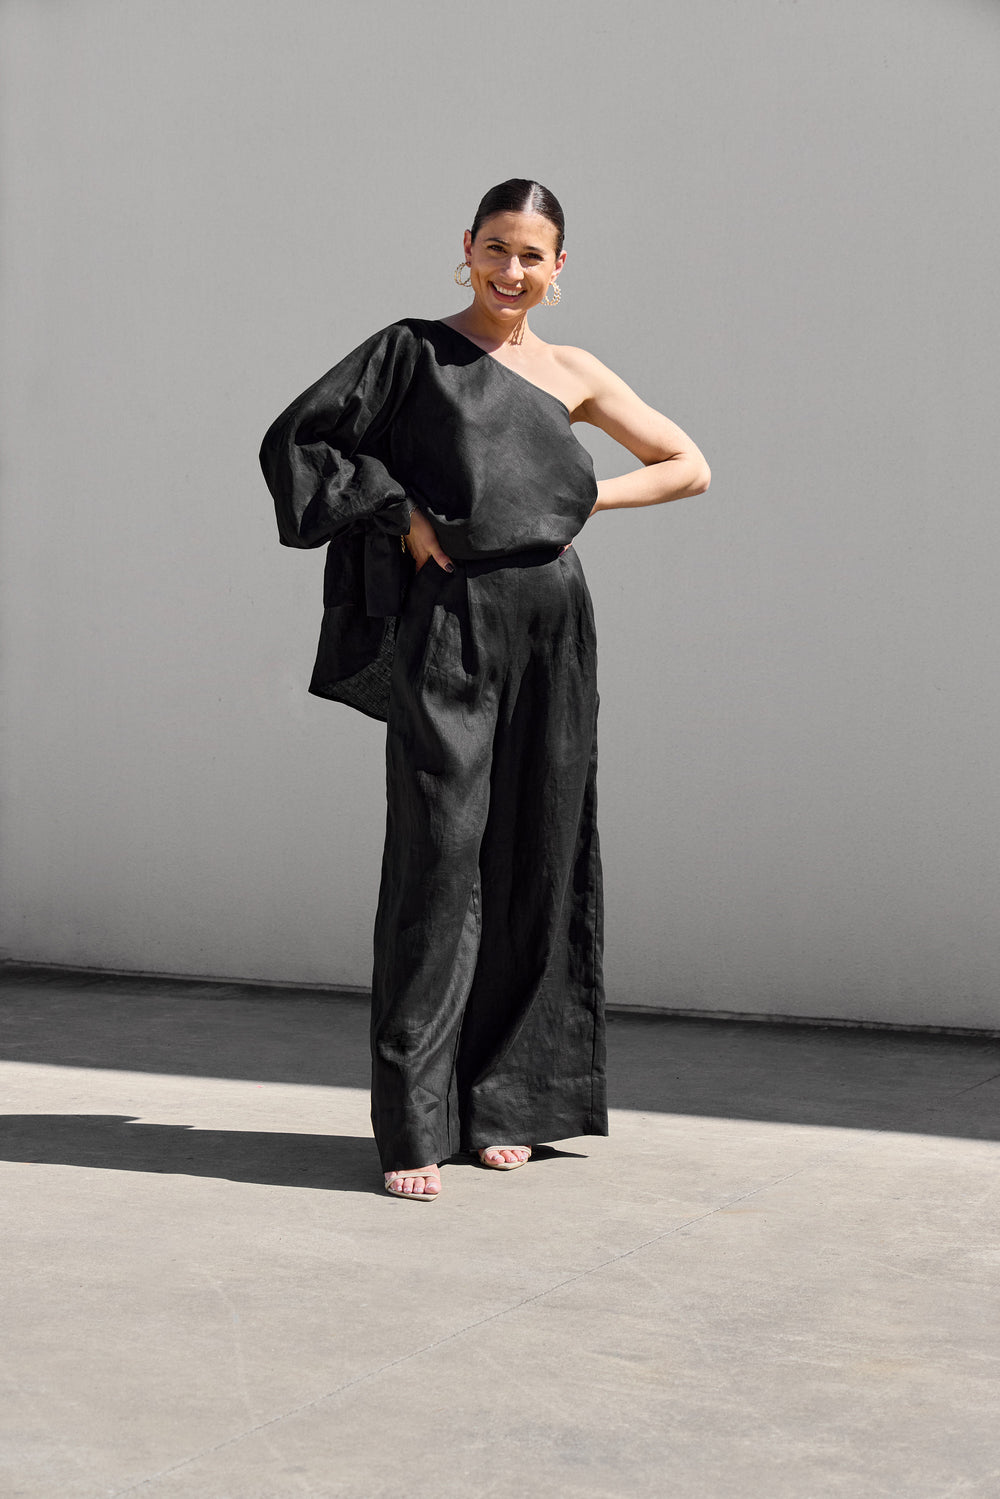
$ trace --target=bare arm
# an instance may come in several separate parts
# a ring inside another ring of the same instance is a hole
[[[576,349],[566,351],[575,370],[586,382],[590,393],[577,407],[573,416],[603,430],[642,461],[643,467],[598,483],[598,497],[591,514],[602,510],[651,505],[703,493],[708,488],[711,476],[709,467],[698,447],[677,425],[642,401],[622,380],[592,356]]]

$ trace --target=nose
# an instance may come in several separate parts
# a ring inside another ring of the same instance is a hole
[[[520,261],[516,255],[510,257],[504,268],[504,275],[515,281],[522,279],[523,273]]]

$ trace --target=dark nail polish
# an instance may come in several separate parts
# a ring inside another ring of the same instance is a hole
[[[445,569],[447,572],[452,573],[455,571],[454,564],[450,562],[448,562]]]

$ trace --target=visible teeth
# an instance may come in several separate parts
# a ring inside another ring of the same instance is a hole
[[[522,294],[517,290],[510,290],[499,287],[496,283],[491,283],[493,289],[503,296],[513,299]]]

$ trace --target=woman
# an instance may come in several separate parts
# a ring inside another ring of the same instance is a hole
[[[710,472],[695,444],[590,354],[544,342],[527,324],[532,308],[556,305],[565,257],[563,212],[552,194],[535,182],[514,178],[487,192],[464,239],[464,259],[455,276],[474,298],[466,310],[443,320],[406,319],[375,334],[293,403],[268,432],[260,455],[285,544],[310,548],[328,541],[324,621],[311,690],[387,720],[387,829],[375,934],[372,1025],[372,1120],[389,1193],[427,1203],[440,1193],[440,1164],[461,1149],[478,1152],[482,1165],[508,1171],[526,1163],[532,1143],[607,1131],[601,957],[601,879],[595,815],[596,654],[590,598],[571,540],[597,511],[654,504],[704,492]],[[644,467],[600,483],[570,424],[579,420],[600,427],[628,449]]]

